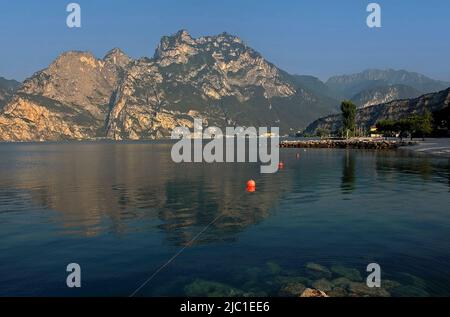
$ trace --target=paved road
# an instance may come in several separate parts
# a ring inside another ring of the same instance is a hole
[[[405,147],[402,149],[410,150],[421,153],[437,155],[442,156],[450,157],[450,138],[441,138],[437,139],[430,138],[423,141],[419,139],[415,139],[420,143],[418,145]]]

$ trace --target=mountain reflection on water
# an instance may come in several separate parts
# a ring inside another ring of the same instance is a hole
[[[344,274],[355,277],[365,273],[365,266],[371,262],[380,263],[393,288],[381,293],[395,296],[450,295],[450,282],[447,268],[450,263],[450,246],[446,242],[450,237],[450,163],[448,159],[418,155],[405,151],[378,151],[319,149],[280,149],[280,156],[286,167],[275,174],[261,174],[258,163],[174,164],[170,157],[171,144],[166,142],[0,144],[0,282],[0,295],[74,295],[65,286],[65,265],[73,261],[81,262],[89,282],[75,295],[128,295],[146,278],[183,246],[190,246],[141,292],[143,296],[238,294],[236,288],[246,294],[275,296],[297,291],[306,285],[327,285]],[[360,281],[354,281],[346,290],[332,289],[337,295],[366,294]],[[321,267],[331,272],[319,278],[305,271],[305,267]],[[256,193],[246,192],[245,185],[250,178],[256,181]],[[403,278],[407,286],[394,284]]]
[[[259,165],[254,163],[218,164],[189,163],[179,164],[172,163],[170,155],[170,144],[128,143],[121,144],[109,143],[91,144],[72,144],[16,145],[17,151],[2,151],[3,167],[0,171],[2,179],[1,193],[24,204],[32,204],[54,211],[54,220],[63,225],[65,232],[90,236],[98,234],[103,230],[109,230],[121,236],[130,231],[146,229],[135,224],[142,220],[158,220],[158,227],[165,231],[171,244],[183,245],[191,240],[199,230],[220,216],[220,221],[213,223],[212,228],[194,243],[204,243],[210,241],[234,239],[234,234],[267,217],[271,206],[289,189],[292,180],[281,179],[275,175],[269,183],[264,182],[258,183],[258,196],[245,193],[246,179],[259,176]]]

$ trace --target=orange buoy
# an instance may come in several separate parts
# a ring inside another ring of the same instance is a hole
[[[255,192],[256,190],[256,182],[253,180],[249,180],[247,183],[247,188],[246,188],[248,192]]]
[[[279,162],[278,167],[279,169],[283,169],[284,167],[284,163],[283,162]]]
[[[247,192],[250,192],[251,193],[256,191],[256,187],[247,187],[246,191],[247,189]]]

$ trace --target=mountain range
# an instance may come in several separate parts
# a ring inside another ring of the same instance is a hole
[[[342,99],[351,99],[362,108],[400,98],[414,98],[421,94],[448,88],[450,84],[432,79],[420,74],[391,70],[368,70],[358,74],[331,77],[326,83],[312,76],[293,75],[281,70],[237,37],[228,33],[194,38],[185,30],[181,30],[174,35],[163,36],[152,58],[132,59],[118,48],[111,50],[101,59],[88,52],[71,51],[62,54],[47,68],[37,72],[22,83],[0,80],[0,141],[78,140],[106,138],[117,140],[154,139],[168,137],[173,128],[180,125],[192,127],[194,118],[202,118],[205,125],[224,126],[279,126],[282,134],[291,133],[304,128],[315,119],[337,112]]]
[[[397,70],[389,69],[385,70],[369,69],[356,74],[337,76],[332,77],[325,83],[329,88],[340,96],[350,99],[354,96],[364,91],[373,89],[379,87],[385,87],[395,85],[401,85],[413,88],[421,94],[440,91],[449,87],[450,83],[429,78],[426,76],[418,73],[405,71],[406,70]]]

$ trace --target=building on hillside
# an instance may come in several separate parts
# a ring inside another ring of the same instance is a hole
[[[379,132],[376,126],[372,126],[371,128],[370,126],[370,133],[369,133],[371,138],[379,138],[383,137],[383,135],[379,133]]]

